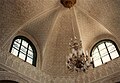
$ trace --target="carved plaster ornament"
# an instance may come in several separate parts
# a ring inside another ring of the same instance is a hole
[[[63,6],[67,8],[69,8],[73,7],[73,6],[76,2],[76,0],[62,0],[60,1]]]

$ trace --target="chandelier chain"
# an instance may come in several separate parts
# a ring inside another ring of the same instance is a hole
[[[73,24],[73,20],[72,11],[70,12],[71,20],[72,30],[73,34],[73,38],[75,38],[76,37],[75,32],[74,25]]]

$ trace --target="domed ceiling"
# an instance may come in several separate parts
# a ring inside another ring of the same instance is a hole
[[[84,50],[88,50],[89,47],[90,49],[91,44],[95,39],[96,38],[102,35],[111,35],[115,37],[119,42],[120,36],[120,0],[76,0],[76,5],[75,3],[73,7],[69,8],[64,7],[60,2],[60,0],[1,0],[0,3],[0,39],[0,46],[4,47],[6,44],[11,38],[13,36],[19,31],[23,31],[27,33],[32,36],[37,43],[39,48],[42,55],[42,66],[41,70],[46,73],[50,75],[57,76],[62,76],[73,75],[73,73],[69,72],[66,67],[65,62],[66,64],[66,57],[69,53],[69,47],[68,43],[69,43],[71,38],[73,35],[72,28],[74,27],[75,28],[76,36],[82,40],[82,45],[83,43]]]

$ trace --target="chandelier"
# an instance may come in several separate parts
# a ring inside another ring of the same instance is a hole
[[[73,36],[70,41],[69,43],[70,51],[69,55],[67,57],[66,65],[69,70],[73,71],[77,71],[77,72],[81,71],[86,72],[86,69],[87,71],[90,66],[90,61],[88,55],[88,54],[87,50],[85,54],[83,50],[81,38],[79,39],[75,36],[75,32],[73,24],[73,22],[70,24],[72,24],[72,28]],[[72,20],[72,14],[71,16],[71,22]]]
[[[78,40],[75,36],[72,40],[71,38],[71,42],[69,44],[70,48],[70,52],[68,58],[67,56],[67,60],[66,64],[68,69],[74,71],[78,71],[76,72],[80,71],[84,71],[85,72],[90,66],[89,57],[88,59],[88,55],[87,51],[85,56],[85,52],[84,54],[82,47],[82,43],[83,42],[79,41]]]

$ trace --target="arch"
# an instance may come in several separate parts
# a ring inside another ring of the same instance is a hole
[[[10,80],[0,80],[0,83],[18,83],[18,82]]]
[[[109,39],[106,39],[102,40],[98,42],[93,46],[91,50],[90,55],[92,57],[93,67],[96,67],[106,63],[120,56],[120,52],[115,42]]]
[[[10,53],[11,53],[16,56],[20,58],[26,62],[27,62],[35,66],[36,66],[37,53],[36,49],[34,45],[27,37],[19,35],[20,36],[16,36],[13,40],[10,48]]]

